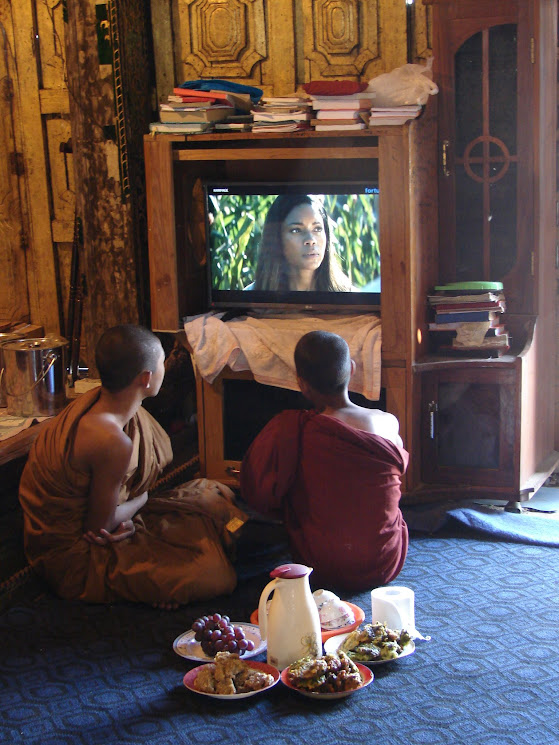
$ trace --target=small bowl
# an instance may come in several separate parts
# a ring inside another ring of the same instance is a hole
[[[322,630],[329,631],[335,630],[339,633],[340,629],[349,625],[355,621],[355,614],[349,605],[332,592],[327,590],[318,590],[313,593],[313,598],[318,608],[321,626]]]

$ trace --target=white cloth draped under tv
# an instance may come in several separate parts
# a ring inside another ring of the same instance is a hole
[[[350,384],[350,390],[361,394],[370,400],[378,400],[380,396],[381,362],[381,318],[375,314],[361,314],[311,315],[296,312],[288,314],[273,314],[242,316],[226,322],[221,321],[222,313],[209,313],[185,318],[184,328],[194,361],[202,377],[211,384],[226,366],[235,371],[251,371],[256,381],[267,385],[294,390],[298,390],[293,359],[295,345],[301,336],[312,330],[327,330],[342,336],[349,345],[351,356],[356,364],[356,370]]]

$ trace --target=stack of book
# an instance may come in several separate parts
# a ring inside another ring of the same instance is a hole
[[[502,320],[506,307],[502,282],[474,282],[452,283],[435,287],[433,294],[428,296],[428,301],[433,313],[433,321],[429,323],[430,338],[432,350],[442,354],[454,356],[497,357],[507,353],[510,348],[510,337]]]
[[[150,124],[150,132],[179,133],[188,133],[205,132],[214,128],[215,123],[225,121],[234,116],[237,110],[247,110],[250,106],[250,99],[249,95],[226,92],[217,90],[205,91],[176,87],[168,97],[166,102],[161,103],[159,113],[160,121]]]
[[[306,97],[294,96],[286,96],[284,97],[263,97],[260,102],[252,107],[253,131],[268,132],[297,131],[310,128],[310,102]]]
[[[371,107],[369,118],[369,126],[399,125],[403,124],[407,121],[416,118],[421,112],[423,106],[417,105],[406,105],[390,108],[379,108]]]
[[[313,112],[311,123],[316,131],[349,130],[362,130],[368,127],[370,112],[373,99],[364,93],[355,93],[341,96],[323,95],[310,95]]]

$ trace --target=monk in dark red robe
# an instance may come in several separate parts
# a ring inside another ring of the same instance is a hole
[[[241,471],[241,492],[244,500],[253,508],[263,514],[282,518],[288,534],[294,560],[314,568],[313,581],[325,587],[359,591],[390,582],[398,575],[404,565],[408,546],[408,530],[399,507],[402,478],[410,458],[399,437],[397,420],[390,414],[357,406],[347,399],[347,383],[350,377],[348,357],[334,364],[334,385],[322,379],[328,366],[327,349],[333,335],[326,332],[310,332],[298,344],[311,345],[308,354],[322,373],[297,365],[300,388],[320,411],[285,411],[273,418],[255,439],[243,460]],[[336,342],[344,354],[344,340]],[[309,378],[314,381],[314,389],[308,385]]]

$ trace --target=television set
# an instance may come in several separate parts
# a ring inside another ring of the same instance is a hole
[[[380,291],[379,192],[378,182],[353,181],[335,182],[242,182],[224,181],[204,183],[206,226],[206,253],[209,308],[214,309],[289,308],[315,310],[345,309],[362,310],[380,310]],[[343,283],[327,287],[298,290],[280,285],[263,288],[257,281],[257,266],[265,253],[262,247],[263,230],[268,211],[277,199],[286,195],[306,195],[322,205],[329,241],[329,249],[343,278]]]

